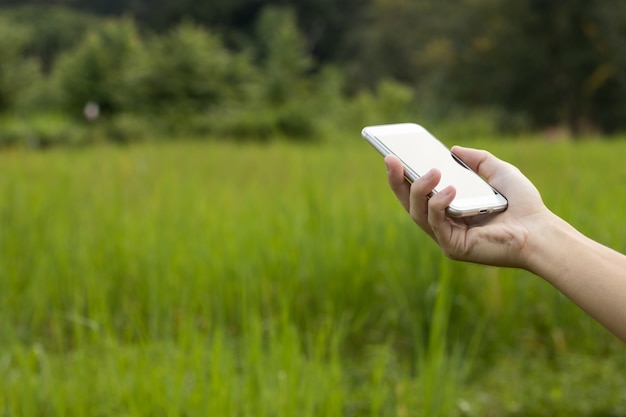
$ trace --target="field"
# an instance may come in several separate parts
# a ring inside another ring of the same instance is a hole
[[[264,145],[185,142],[45,151],[7,150],[0,153],[0,416],[428,416],[626,416],[626,354],[620,342],[542,280],[526,272],[455,263],[442,256],[435,245],[413,225],[387,187],[382,159],[356,136],[352,142],[343,138],[337,146],[276,143]],[[588,235],[625,253],[626,247],[625,140],[550,143],[532,138],[509,141],[471,140],[462,144],[484,147],[519,166],[539,187],[548,206]]]

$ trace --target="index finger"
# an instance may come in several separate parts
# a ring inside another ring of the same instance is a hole
[[[393,155],[387,155],[384,160],[387,168],[387,172],[388,182],[392,190],[405,209],[409,212],[410,202],[410,185],[406,180],[404,176],[404,169],[401,160]]]

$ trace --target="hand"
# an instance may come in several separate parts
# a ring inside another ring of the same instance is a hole
[[[533,254],[529,253],[528,240],[532,233],[539,233],[540,224],[551,214],[542,202],[540,194],[531,182],[514,166],[498,159],[486,151],[457,147],[451,150],[470,167],[482,176],[508,199],[509,205],[505,212],[470,218],[452,218],[446,215],[446,209],[455,197],[456,191],[452,185],[434,194],[429,200],[428,196],[440,181],[441,174],[437,169],[433,169],[418,179],[411,185],[405,180],[402,164],[396,156],[388,156],[384,159],[387,166],[389,184],[399,200],[417,224],[436,241],[446,255],[452,259],[492,265],[528,268],[529,259]]]
[[[620,338],[626,342],[626,256],[588,238],[546,208],[536,188],[517,168],[498,159],[486,151],[455,147],[452,151],[508,198],[509,206],[505,212],[471,218],[453,218],[446,215],[446,209],[454,198],[456,190],[450,186],[427,198],[440,181],[441,173],[434,169],[422,176],[411,185],[406,182],[400,160],[392,155],[385,158],[390,186],[416,223],[437,242],[447,256],[453,259],[493,265],[524,268],[545,279]]]

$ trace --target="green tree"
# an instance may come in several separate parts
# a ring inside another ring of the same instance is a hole
[[[420,77],[416,70],[416,64],[415,55],[425,40],[427,30],[422,26],[428,21],[429,15],[421,12],[422,7],[428,7],[427,2],[416,2],[409,0],[374,0],[370,5],[360,16],[355,16],[358,24],[351,33],[345,53],[344,58],[351,74],[357,90],[363,85],[372,88],[381,80],[389,78],[408,83],[413,83]]]
[[[312,68],[312,60],[306,49],[305,42],[299,31],[294,14],[290,9],[271,7],[266,7],[260,15],[256,27],[259,60],[264,76],[264,97],[271,105],[278,105],[305,93],[307,88],[306,75]]]
[[[602,23],[588,28],[589,33],[593,40],[596,50],[600,52],[602,58],[589,76],[585,84],[585,90],[593,95],[593,105],[590,110],[591,119],[595,121],[607,131],[626,130],[626,90],[626,55],[624,48],[626,41],[626,3],[619,1],[606,1],[596,5],[595,13],[597,21]]]
[[[155,36],[145,43],[145,49],[136,53],[127,69],[125,81],[127,94],[124,104],[127,110],[135,112],[163,114],[187,114],[209,111],[233,101],[244,101],[250,93],[250,86],[255,78],[255,72],[250,59],[247,55],[232,53],[225,48],[219,37],[197,25],[188,22],[181,24],[165,35]]]
[[[39,72],[38,63],[32,59],[26,58],[25,53],[25,48],[29,40],[31,35],[28,30],[20,26],[14,24],[9,20],[2,18],[0,21],[0,112],[5,112],[13,108],[23,92],[33,83],[39,78]]]
[[[131,57],[138,53],[142,45],[137,29],[133,20],[129,19],[107,21],[100,29],[90,32],[82,43],[62,56],[55,67],[53,73],[54,80],[61,100],[63,109],[73,115],[81,116],[84,106],[89,102],[96,102],[104,115],[116,113],[122,109],[123,96],[125,92],[124,80],[126,67]]]
[[[589,2],[582,0],[563,2],[516,0],[504,4],[491,0],[484,0],[474,21],[486,14],[490,19],[465,47],[450,75],[452,79],[459,80],[461,99],[482,103],[496,103],[513,112],[526,114],[534,127],[565,124],[575,135],[590,126],[606,130],[618,123],[626,127],[623,113],[619,121],[606,116],[606,112],[612,113],[617,103],[606,98],[616,91],[624,92],[623,64],[618,59],[624,54],[608,41],[607,32],[624,26],[623,20],[626,16],[623,6],[611,11],[621,16],[619,21],[599,12],[608,2]],[[622,30],[622,46],[625,38]]]
[[[512,115],[519,116],[534,128],[555,125],[566,125],[575,135],[590,126],[606,130],[626,127],[626,116],[622,98],[626,83],[623,47],[626,36],[626,7],[612,0],[555,2],[540,0],[513,0],[506,2],[494,0],[424,0],[417,2],[406,0],[373,0],[353,35],[352,78],[369,87],[388,76],[413,85],[422,99],[426,98],[432,107],[482,107],[502,109],[506,115],[503,124],[509,124]]]
[[[43,73],[48,73],[51,69],[58,54],[74,47],[81,41],[87,32],[95,30],[101,22],[100,18],[63,7],[42,5],[32,6],[27,5],[4,10],[3,14],[7,19],[29,31],[31,35],[24,46],[26,54],[39,60]]]

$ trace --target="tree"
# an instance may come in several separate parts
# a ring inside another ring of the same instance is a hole
[[[295,96],[301,95],[305,86],[306,73],[312,68],[312,60],[307,52],[304,40],[300,33],[293,13],[290,9],[266,7],[259,17],[256,27],[258,59],[264,74],[265,86],[265,99],[271,104],[280,104]]]
[[[23,46],[25,54],[34,57],[40,61],[42,71],[47,74],[51,69],[58,54],[74,47],[81,41],[86,33],[97,29],[100,24],[100,19],[92,15],[78,12],[64,7],[43,5],[45,6],[21,6],[3,11],[5,18],[10,21],[28,31],[30,35]]]
[[[84,106],[89,102],[94,102],[98,104],[103,114],[113,114],[121,110],[122,102],[121,96],[125,91],[124,80],[125,70],[130,58],[139,52],[141,45],[141,41],[134,21],[129,19],[107,21],[102,27],[89,33],[82,43],[62,56],[55,67],[52,75],[56,83],[65,110],[78,117],[82,116]]]
[[[23,91],[39,78],[39,69],[36,61],[25,57],[25,48],[30,38],[30,34],[28,30],[5,19],[0,19],[0,112],[10,110],[15,104]]]
[[[154,36],[145,43],[145,48],[134,55],[127,69],[124,81],[128,92],[124,104],[127,110],[134,112],[161,114],[193,114],[211,110],[230,101],[244,101],[251,83],[256,76],[248,55],[236,55],[225,48],[219,37],[194,24],[187,22],[181,24],[165,35]]]
[[[626,33],[626,7],[615,1],[607,0],[592,2],[581,0],[554,2],[546,0],[512,0],[505,2],[494,0],[424,0],[417,2],[406,0],[373,0],[354,34],[351,61],[356,80],[371,88],[378,80],[390,76],[415,87],[419,97],[428,97],[430,105],[497,108],[509,115],[519,115],[535,128],[557,125],[567,126],[575,135],[590,127],[609,130],[626,127],[623,99],[626,83],[626,67],[623,50]]]

